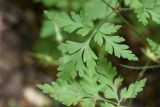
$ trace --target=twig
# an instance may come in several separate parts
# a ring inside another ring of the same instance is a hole
[[[145,67],[146,66],[136,66],[138,67],[134,66],[130,66],[121,64],[120,66],[130,69],[139,70],[141,70],[145,68],[148,69],[160,68],[160,65],[153,65]]]
[[[109,3],[104,0],[102,0],[106,5],[112,9],[114,9],[114,7],[112,7]]]

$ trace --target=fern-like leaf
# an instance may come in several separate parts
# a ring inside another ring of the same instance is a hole
[[[144,80],[137,81],[133,84],[132,84],[127,88],[129,89],[125,88],[122,89],[120,95],[122,100],[123,99],[128,99],[135,98],[136,97],[138,93],[142,91],[144,86],[145,86],[146,80],[147,79],[142,79]]]
[[[79,101],[80,100],[84,97],[86,97],[84,92],[75,84],[71,84],[71,85],[66,82],[67,81],[62,80],[58,79],[60,80],[57,80],[57,82],[53,82],[52,85],[44,84],[46,85],[38,85],[38,86],[43,92],[48,94],[56,100],[57,100],[68,106],[72,105],[76,105]]]
[[[88,19],[90,18],[87,18],[82,12],[81,15],[79,15],[73,12],[71,12],[71,17],[65,13],[60,13],[45,11],[45,15],[50,19],[54,21],[54,23],[56,23],[61,29],[62,27],[64,31],[71,33],[75,31],[77,32],[77,34],[84,36],[86,36],[93,28],[93,24],[91,20]]]
[[[138,17],[139,22],[144,23],[142,24],[146,25],[148,24],[148,20],[150,19],[154,21],[159,24],[160,22],[160,10],[159,12],[160,8],[160,4],[156,2],[158,1],[154,0],[125,0],[126,5],[128,5],[132,8],[135,9],[135,13],[137,14],[137,19]]]
[[[125,39],[123,37],[117,36],[112,36],[113,34],[117,32],[118,29],[120,29],[120,27],[118,24],[117,26],[107,23],[106,23],[102,25],[99,30],[96,34],[94,38],[95,41],[100,45],[102,45],[104,42],[105,40],[105,49],[109,54],[113,54],[114,52],[115,56],[117,56],[119,59],[120,57],[130,60],[136,61],[139,59],[131,52],[133,51],[130,51],[128,46],[120,43],[124,42]]]
[[[63,71],[59,73],[61,73],[61,76],[64,71],[65,74],[66,70],[69,71],[73,71],[74,72],[70,74],[73,74],[72,77],[73,78],[75,78],[77,75],[76,71],[77,71],[79,76],[82,77],[83,77],[84,74],[88,66],[90,68],[95,68],[96,62],[94,61],[98,58],[97,57],[95,54],[88,45],[89,44],[84,43],[80,43],[69,41],[65,42],[67,43],[62,43],[59,47],[59,49],[63,52],[67,54],[65,55],[61,58],[60,59],[61,64],[59,68],[60,71]],[[69,70],[71,69],[66,67],[71,66],[73,67],[72,70]],[[69,73],[71,72],[67,72]]]
[[[147,41],[149,45],[151,51],[156,55],[157,59],[160,59],[160,45],[150,39],[147,39]]]

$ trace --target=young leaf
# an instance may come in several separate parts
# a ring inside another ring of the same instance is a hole
[[[159,12],[160,8],[160,4],[156,2],[158,1],[154,0],[125,0],[126,5],[128,5],[132,8],[135,9],[135,13],[137,14],[137,19],[138,17],[139,22],[144,23],[142,24],[146,25],[148,24],[148,20],[150,19],[154,21],[159,24],[160,22],[160,10]]]
[[[148,19],[150,18],[150,14],[146,11],[145,10],[144,8],[139,8],[141,9],[138,9],[135,11],[137,14],[138,21],[145,25],[149,24],[148,23]]]
[[[149,45],[152,52],[155,53],[156,56],[159,60],[160,58],[160,45],[156,43],[150,39],[147,39],[147,41]]]
[[[144,80],[137,81],[129,86],[127,90],[127,88],[124,88],[122,89],[120,95],[122,100],[123,99],[128,99],[135,98],[136,97],[138,93],[142,91],[144,86],[145,86],[146,80],[147,79],[142,79]]]

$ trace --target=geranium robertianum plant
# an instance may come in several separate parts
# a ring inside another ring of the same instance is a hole
[[[145,78],[132,83],[127,87],[121,87],[123,77],[118,74],[115,67],[105,58],[105,53],[116,56],[118,58],[122,58],[126,60],[133,61],[138,61],[137,56],[130,50],[128,46],[124,44],[125,39],[116,32],[121,29],[121,24],[117,24],[114,20],[121,19],[127,23],[128,23],[121,13],[123,11],[133,11],[137,18],[143,25],[147,25],[151,21],[155,21],[156,23],[160,23],[160,4],[158,0],[87,0],[89,1],[78,0],[83,2],[79,8],[82,9],[78,12],[71,11],[68,15],[66,12],[58,11],[45,11],[44,13],[53,24],[66,33],[82,37],[84,41],[80,41],[80,42],[68,40],[60,44],[58,48],[62,53],[62,56],[59,60],[59,65],[58,69],[57,80],[51,84],[38,85],[38,87],[55,99],[67,106],[75,105],[79,104],[83,107],[93,107],[97,106],[104,107],[123,107],[127,106],[123,103],[138,96],[138,93],[143,91],[143,87],[145,86],[146,80]],[[159,55],[159,45],[148,39],[148,42],[150,46],[152,51],[154,51],[157,56]],[[98,52],[93,50],[93,45],[99,48]],[[55,4],[60,2],[60,0],[53,0]],[[68,0],[62,0],[64,3]],[[142,35],[142,39],[145,39]]]

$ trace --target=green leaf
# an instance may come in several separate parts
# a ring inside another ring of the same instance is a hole
[[[128,99],[135,98],[136,97],[138,93],[142,91],[144,86],[145,86],[146,80],[147,79],[142,79],[144,80],[137,81],[129,86],[127,90],[127,88],[124,88],[122,89],[120,95],[122,100],[123,99]]]
[[[82,107],[95,107],[96,103],[97,102],[93,99],[85,98],[87,99],[84,99],[80,102],[81,106]]]
[[[160,4],[159,6],[157,6],[153,8],[148,10],[148,13],[150,13],[152,20],[159,24],[160,24],[160,10],[159,12],[160,8]]]
[[[145,25],[149,24],[148,23],[149,18],[150,20],[154,21],[159,24],[160,22],[160,10],[159,12],[160,8],[160,4],[156,2],[158,1],[154,0],[125,0],[126,4],[127,6],[128,4],[131,8],[135,9],[135,13],[137,14],[138,21],[144,24]]]
[[[149,43],[150,50],[154,53],[155,53],[156,56],[159,60],[160,58],[160,45],[150,39],[147,39],[148,45]]]
[[[67,53],[72,54],[80,50],[83,46],[83,44],[81,43],[74,42],[70,41],[66,41],[66,43],[61,43],[59,47],[57,48],[60,49],[63,53]]]
[[[120,90],[120,85],[122,84],[123,78],[117,74],[116,68],[112,66],[110,62],[106,61],[104,57],[98,59],[96,55],[91,48],[90,44],[93,38],[96,43],[101,46],[104,45],[106,51],[110,54],[114,55],[119,58],[123,58],[134,61],[139,60],[132,52],[127,45],[123,44],[125,40],[124,38],[119,36],[115,36],[115,33],[120,29],[121,25],[116,25],[109,23],[101,23],[101,19],[109,15],[114,10],[108,6],[104,2],[109,3],[113,8],[117,8],[119,6],[119,2],[116,0],[93,0],[85,1],[87,0],[82,0],[84,4],[82,11],[79,15],[72,11],[70,15],[63,12],[58,12],[45,11],[45,14],[52,23],[49,21],[47,26],[44,32],[44,37],[49,35],[51,31],[49,24],[56,24],[58,28],[59,27],[64,31],[68,33],[75,33],[82,36],[86,36],[91,35],[85,42],[81,43],[70,41],[65,42],[60,44],[59,49],[62,53],[63,56],[58,60],[60,65],[58,68],[59,71],[57,75],[58,76],[58,80],[50,85],[48,84],[42,85],[38,85],[39,88],[43,90],[43,92],[48,94],[55,99],[59,101],[63,104],[67,106],[76,105],[80,102],[83,107],[93,107],[97,106],[97,102],[99,102],[101,107],[115,107],[116,103],[122,104],[121,100],[136,97],[138,92],[142,91],[146,80],[137,81],[136,83],[132,84],[127,88]],[[146,2],[139,0],[135,0],[133,1],[129,0],[125,0],[126,5],[134,8],[140,21],[147,25],[149,19],[159,22],[158,8],[151,8],[156,5],[152,3],[150,6],[146,6]],[[52,0],[55,1],[56,9],[61,11],[60,6],[64,7],[69,5],[71,11],[76,2],[77,0],[70,1],[66,0]],[[108,22],[115,22],[111,20],[115,15],[115,12],[112,15],[108,17]],[[133,93],[135,97],[131,97],[131,93]],[[136,92],[132,91],[134,87]],[[119,107],[123,107],[120,104]],[[48,32],[46,29],[49,29]],[[129,3],[132,2],[132,4]]]
[[[96,61],[97,57],[95,54],[88,45],[89,44],[84,43],[80,43],[69,41],[65,42],[67,43],[62,43],[59,47],[60,50],[66,54],[67,55],[65,55],[61,58],[60,59],[61,64],[59,68],[59,70],[63,72],[69,71],[71,71],[67,73],[73,72],[70,74],[72,74],[71,77],[74,78],[78,75],[77,74],[81,77],[85,74],[87,67],[91,68],[95,68],[96,64],[95,59]],[[69,66],[73,67],[71,69],[69,68],[71,67],[67,68]],[[77,73],[76,72],[77,70]]]
[[[132,8],[139,8],[143,6],[139,0],[124,0],[126,5],[131,7]]]
[[[124,38],[117,36],[105,36],[104,38],[106,42],[105,48],[108,53],[113,54],[114,52],[115,56],[117,56],[119,59],[120,57],[130,60],[136,61],[139,59],[135,56],[136,55],[131,52],[133,51],[128,50],[129,48],[127,45],[121,44],[120,43],[124,42]]]
[[[80,82],[80,84],[83,89],[84,90],[86,90],[84,91],[94,96],[95,97],[99,96],[98,91],[99,93],[100,87],[101,86],[97,84],[97,77],[94,69],[87,69],[87,72],[86,73]]]
[[[115,105],[111,104],[106,102],[106,103],[101,104],[101,106],[99,107],[117,107]]]
[[[116,32],[118,31],[116,30],[120,29],[120,26],[118,24],[117,26],[107,23],[106,23],[102,25],[99,30],[96,34],[94,38],[94,39],[97,43],[101,45],[103,43],[103,39],[104,39],[106,44],[105,46],[108,53],[113,54],[113,50],[115,55],[115,56],[125,58],[129,60],[138,60],[138,58],[129,50],[127,49],[130,48],[126,45],[123,45],[117,44],[124,41],[122,38],[115,36],[107,36],[112,34]],[[64,30],[69,32],[70,33],[78,29],[77,33],[82,35],[83,36],[87,35],[92,29],[93,25],[93,23],[84,18],[79,16],[72,12],[71,14],[72,18],[72,19],[66,14],[65,13],[59,14],[53,16],[53,14],[49,12],[45,12],[48,17],[55,20],[55,22],[57,22],[59,26],[63,28]],[[85,26],[86,23],[86,25],[91,26],[89,27]],[[85,24],[84,23],[82,22],[85,22]],[[74,45],[77,46],[79,45]],[[78,49],[77,47],[76,49]],[[117,47],[118,46],[120,47]]]
[[[83,8],[85,13],[86,14],[91,18],[95,20],[95,19],[99,19],[105,17],[106,13],[107,13],[107,9],[106,5],[101,1],[103,0],[92,0],[88,1],[87,3],[85,3]]]
[[[112,81],[117,74],[116,68],[112,66],[111,62],[109,62],[102,58],[100,58],[97,64],[98,66],[97,67],[98,73],[102,74],[107,78]]]
[[[160,7],[155,7],[151,9],[144,8],[138,9],[135,11],[137,13],[137,17],[139,20],[141,22],[145,25],[149,24],[148,23],[148,19],[152,19],[154,21],[159,24],[160,22],[160,12],[159,11]]]
[[[103,90],[105,97],[109,99],[117,99],[117,92],[116,94],[115,90],[112,89],[114,88],[106,85],[104,89]]]
[[[121,26],[117,25],[116,26],[112,24],[106,23],[104,24],[103,24],[95,35],[94,37],[94,41],[98,43],[100,45],[104,44],[102,43],[105,42],[105,50],[110,54],[115,54],[115,57],[116,55],[119,59],[120,57],[130,60],[136,61],[139,59],[131,52],[133,51],[130,51],[128,46],[123,44],[120,44],[126,40],[122,37],[118,36],[111,36],[119,30]]]
[[[67,72],[72,75],[70,76],[73,78],[74,78],[78,75],[77,74],[81,77],[83,77],[85,72],[86,72],[86,68],[85,63],[84,63],[82,58],[83,50],[79,51],[77,53],[70,55],[66,55],[60,58],[60,60],[59,60],[61,64],[58,69],[62,74],[63,71],[63,73]]]
[[[55,23],[61,28],[63,28],[63,30],[69,33],[71,33],[75,31],[77,32],[77,34],[84,36],[86,36],[93,28],[93,22],[82,13],[79,15],[73,12],[71,12],[71,17],[65,13],[52,13],[48,11],[45,11],[45,15],[50,19],[52,19],[54,23]]]
[[[150,18],[150,14],[143,8],[139,9],[138,9],[135,11],[137,14],[138,21],[145,25],[149,24],[148,23],[148,19]]]
[[[100,27],[99,31],[104,34],[108,35],[116,33],[121,27],[120,25],[114,25],[109,23],[105,23]]]
[[[86,0],[86,4],[85,2],[83,6],[84,13],[92,19],[94,20],[101,19],[108,15],[112,12],[112,9],[110,7],[106,6],[106,4],[101,0],[88,0],[87,2]],[[117,4],[117,0],[104,0],[111,5],[111,6],[116,8],[118,3]],[[116,16],[117,15],[113,13],[113,14],[108,17],[112,18]]]
[[[115,67],[112,66],[110,62],[108,62],[103,58],[104,59],[100,58],[98,63],[97,66],[98,64],[97,70],[98,74],[102,74],[101,75],[97,75],[98,81],[102,84],[103,88],[101,90],[104,94],[105,97],[109,99],[114,99],[118,100],[118,96],[117,94],[118,88],[122,81],[121,82],[119,77],[118,76],[115,80],[116,75],[117,77],[117,72]],[[119,79],[119,83],[118,81]]]
[[[56,100],[57,100],[68,106],[72,105],[76,105],[82,98],[86,96],[84,92],[75,84],[73,84],[71,85],[66,82],[67,81],[62,80],[58,79],[60,80],[57,80],[57,82],[53,82],[52,85],[44,84],[46,85],[38,85],[38,86],[43,92],[48,94]]]
[[[93,68],[94,69],[96,65],[95,59],[96,60],[97,60],[97,56],[95,54],[91,49],[90,47],[86,47],[84,50],[83,55],[83,60],[86,64],[88,68]]]
[[[101,46],[103,43],[104,42],[103,37],[101,33],[96,33],[96,35],[94,37],[94,41],[98,43],[97,44]]]

